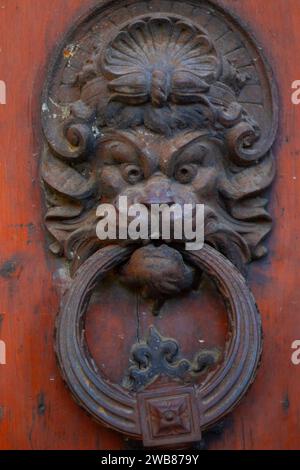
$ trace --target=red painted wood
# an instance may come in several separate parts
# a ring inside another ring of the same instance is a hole
[[[53,330],[59,299],[54,287],[52,276],[55,271],[55,260],[48,254],[42,224],[43,209],[38,175],[40,91],[45,77],[47,61],[66,30],[83,12],[99,2],[95,0],[53,0],[49,2],[38,0],[0,0],[0,80],[5,80],[8,89],[7,106],[0,105],[0,180],[1,184],[0,263],[0,339],[5,341],[7,346],[7,365],[0,367],[0,449],[121,449],[123,440],[116,434],[97,425],[73,402],[60,377],[53,349]],[[300,368],[291,363],[291,343],[300,337],[299,309],[300,297],[298,268],[300,261],[299,237],[300,177],[300,108],[291,104],[291,83],[300,78],[299,46],[300,42],[300,8],[296,0],[219,0],[221,4],[229,8],[247,23],[262,46],[274,70],[280,92],[280,129],[276,146],[278,172],[272,195],[272,210],[276,223],[269,244],[271,251],[269,258],[252,265],[250,272],[250,283],[262,314],[265,338],[263,359],[257,380],[244,400],[227,421],[225,433],[209,439],[209,449],[300,449]]]
[[[8,92],[7,105],[0,107],[1,158],[0,163],[1,198],[1,223],[0,234],[1,246],[0,281],[2,325],[0,335],[7,345],[7,365],[0,368],[0,449],[114,449],[120,447],[122,441],[119,436],[98,426],[74,403],[60,378],[53,349],[53,337],[55,317],[58,309],[58,298],[53,287],[52,274],[55,268],[46,249],[45,234],[42,227],[42,205],[38,172],[40,91],[44,82],[47,62],[62,35],[80,13],[96,2],[76,0],[46,2],[38,0],[1,0],[0,5],[0,77],[7,83]]]

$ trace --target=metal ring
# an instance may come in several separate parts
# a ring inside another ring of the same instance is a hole
[[[88,259],[78,271],[70,288],[64,298],[57,321],[56,334],[56,351],[63,376],[75,399],[93,418],[105,425],[127,435],[141,440],[141,427],[136,394],[106,380],[99,375],[84,343],[84,333],[85,315],[93,288],[112,269],[129,258],[134,249],[130,247],[109,246],[100,250]],[[254,379],[260,359],[262,343],[261,320],[253,297],[241,273],[222,255],[208,245],[204,245],[203,249],[197,252],[182,252],[185,259],[212,277],[226,303],[231,335],[224,362],[204,385],[195,385],[197,398],[201,415],[201,430],[205,430],[233,409],[245,394]]]

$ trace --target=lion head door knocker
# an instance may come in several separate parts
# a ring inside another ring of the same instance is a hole
[[[245,394],[255,377],[262,349],[260,315],[245,280],[246,264],[267,254],[263,242],[272,227],[265,192],[274,178],[274,162],[271,148],[275,137],[278,117],[274,84],[271,73],[254,41],[230,15],[210,1],[125,1],[103,2],[69,34],[54,60],[43,95],[42,114],[45,143],[42,159],[42,177],[47,203],[46,221],[52,253],[61,259],[60,271],[68,269],[70,280],[63,298],[56,331],[56,350],[63,376],[77,402],[97,421],[151,447],[178,447],[199,441],[202,434],[234,408]],[[177,240],[121,240],[117,237],[104,241],[96,237],[97,207],[103,202],[118,207],[119,196],[126,196],[129,204],[138,203],[149,207],[153,204],[205,204],[205,244],[199,251],[189,251]]]

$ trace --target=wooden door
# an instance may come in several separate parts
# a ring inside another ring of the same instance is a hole
[[[73,400],[61,377],[54,350],[55,320],[64,286],[64,272],[60,260],[48,250],[49,244],[44,226],[45,200],[41,188],[40,165],[43,142],[40,113],[42,102],[41,94],[56,45],[63,42],[65,34],[78,20],[101,2],[94,0],[53,0],[49,2],[37,0],[2,0],[0,7],[0,80],[6,84],[6,100],[0,105],[1,187],[0,339],[6,348],[5,364],[0,365],[0,449],[125,449],[126,443],[121,435],[94,422]],[[292,344],[300,338],[298,271],[300,252],[298,248],[300,176],[299,156],[300,148],[300,109],[292,101],[292,83],[300,79],[300,67],[298,61],[300,38],[300,8],[296,0],[218,0],[217,4],[224,8],[234,17],[240,18],[256,39],[272,68],[278,89],[279,127],[273,149],[276,160],[276,178],[269,192],[269,209],[274,221],[273,231],[267,239],[268,255],[249,264],[247,277],[261,314],[264,334],[263,353],[257,377],[249,391],[237,408],[224,419],[223,426],[204,436],[208,449],[300,449],[300,367],[292,362]],[[120,339],[126,331],[133,335],[136,324],[131,312],[135,299],[124,295],[122,286],[112,292],[105,284],[98,296],[105,301],[92,308],[87,323],[89,344],[97,361],[110,370],[110,379],[119,380],[129,357],[123,357],[124,351],[130,352],[131,340],[124,345]],[[201,333],[214,345],[223,346],[226,323],[221,319],[223,306],[208,285],[207,297],[201,300],[202,309],[209,313],[210,322],[201,319]],[[182,307],[175,300],[171,306],[173,314],[170,335],[174,336],[195,322],[196,300],[190,297],[185,306],[188,313],[182,318]],[[182,343],[187,356],[197,338],[187,336]],[[140,325],[142,337],[150,324],[146,314]],[[121,307],[123,316],[114,316],[114,312]],[[170,323],[167,311],[163,327]],[[153,8],[159,8],[159,2],[153,2]]]

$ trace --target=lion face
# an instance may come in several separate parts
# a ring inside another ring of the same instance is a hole
[[[230,256],[230,251],[226,252],[226,247],[230,245],[233,239],[240,245],[240,254],[234,253],[239,263],[242,258],[243,250],[247,251],[241,237],[233,230],[225,229],[224,210],[219,197],[222,185],[226,179],[226,150],[220,141],[207,133],[199,131],[177,133],[174,137],[162,137],[141,127],[139,130],[129,131],[112,130],[104,134],[97,149],[94,169],[99,186],[101,202],[113,204],[118,212],[119,197],[126,197],[128,205],[141,204],[147,207],[150,213],[152,204],[180,205],[191,204],[196,208],[196,204],[204,204],[206,217],[205,224],[206,241],[224,251]],[[140,287],[147,286],[145,290],[157,296],[161,292],[171,294],[193,284],[193,274],[186,267],[184,271],[175,268],[176,276],[172,272],[178,256],[172,249],[168,249],[163,245],[158,259],[155,255],[155,248],[139,248],[137,255],[132,258],[128,266],[122,271],[129,284],[136,284]],[[168,279],[167,286],[161,281],[161,272],[165,272],[164,278]],[[166,242],[172,246],[173,239]]]
[[[203,204],[205,208],[205,241],[216,247],[240,267],[249,254],[246,244],[235,228],[234,223],[230,226],[230,217],[221,201],[221,192],[231,184],[228,175],[230,169],[226,148],[221,141],[202,131],[182,132],[170,137],[160,136],[145,129],[141,129],[133,131],[119,131],[113,130],[105,133],[97,150],[94,169],[98,183],[101,202],[113,204],[118,211],[119,197],[126,197],[128,206],[135,204],[142,204],[150,210],[152,204],[180,205],[191,204],[196,208],[196,204]],[[231,250],[233,242],[236,250]]]

